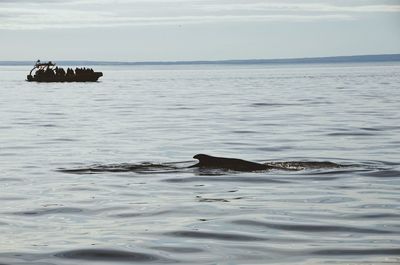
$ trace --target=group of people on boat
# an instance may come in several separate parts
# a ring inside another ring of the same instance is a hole
[[[91,68],[76,68],[75,71],[71,68],[68,68],[66,72],[63,68],[56,67],[53,69],[49,67],[45,68],[47,69],[40,69],[36,71],[35,76],[39,78],[42,77],[52,78],[56,77],[61,78],[73,78],[78,77],[80,76],[94,73],[94,70]]]

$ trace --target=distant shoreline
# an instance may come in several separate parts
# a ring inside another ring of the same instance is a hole
[[[382,55],[366,55],[344,56],[323,57],[301,58],[277,59],[251,59],[237,60],[195,61],[154,61],[132,62],[110,61],[88,61],[66,60],[53,60],[59,65],[72,65],[77,66],[86,65],[133,66],[158,65],[251,65],[258,64],[273,65],[296,64],[325,64],[348,63],[363,63],[386,62],[400,62],[400,54],[384,54]],[[32,66],[36,61],[0,61],[0,66],[23,66],[27,65]]]

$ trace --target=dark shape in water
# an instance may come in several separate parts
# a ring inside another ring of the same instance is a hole
[[[259,171],[275,169],[284,170],[297,170],[310,169],[333,168],[337,168],[346,167],[346,166],[337,164],[332,162],[314,162],[316,161],[306,162],[297,161],[281,162],[257,163],[240,159],[234,158],[216,157],[204,154],[197,154],[192,158],[198,159],[200,162],[188,168],[192,168],[195,167],[202,168],[223,169],[246,172]]]
[[[41,63],[39,59],[35,65],[27,76],[27,81],[32,82],[96,82],[104,74],[101,72],[94,72],[94,70],[90,68],[76,68],[75,70],[68,68],[66,72],[63,68],[57,67],[55,63],[50,62],[46,63]],[[36,70],[34,75],[31,73]]]
[[[192,158],[198,159],[199,163],[189,167],[210,168],[225,169],[237,171],[243,171],[247,172],[252,171],[258,171],[271,169],[274,168],[268,165],[252,162],[240,159],[232,158],[216,157],[208,155],[202,154],[197,154]]]
[[[271,170],[284,170],[295,171],[307,169],[319,169],[336,168],[349,167],[352,165],[342,165],[331,162],[307,161],[297,161],[277,162],[257,163],[235,158],[216,157],[203,154],[196,154],[193,158],[198,159],[200,163],[190,166],[179,166],[178,163],[187,163],[188,161],[173,163],[154,164],[150,163],[132,164],[127,163],[104,165],[95,165],[83,168],[70,169],[60,168],[58,171],[66,173],[81,174],[91,174],[107,172],[136,172],[144,174],[148,173],[152,174],[157,173],[167,173],[178,172],[187,168],[193,168],[206,169],[227,170],[246,172],[253,172]],[[276,180],[268,180],[268,182],[276,182]],[[209,175],[210,175],[210,172],[205,172]],[[219,174],[223,172],[216,172]]]
[[[125,251],[109,249],[78,249],[80,250],[75,250],[58,253],[55,256],[62,258],[95,261],[101,261],[122,262],[142,262],[159,260],[160,258],[154,255]]]
[[[92,174],[106,172],[113,172],[115,173],[126,172],[153,173],[167,172],[171,172],[171,170],[175,170],[179,168],[172,165],[166,164],[153,164],[149,163],[135,164],[123,163],[121,164],[99,165],[94,165],[86,168],[68,169],[59,169],[60,172],[68,173],[81,174]]]

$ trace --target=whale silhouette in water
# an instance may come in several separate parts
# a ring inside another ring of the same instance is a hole
[[[274,167],[270,166],[266,164],[257,163],[240,159],[234,158],[216,157],[204,154],[197,154],[192,158],[199,160],[199,163],[191,166],[189,168],[197,167],[202,168],[209,168],[224,169],[238,171],[243,171],[248,172],[253,171],[257,171],[273,169]]]
[[[339,168],[351,166],[352,165],[342,165],[331,162],[309,161],[291,161],[259,163],[249,161],[236,158],[217,157],[204,154],[198,154],[193,157],[199,161],[197,164],[189,166],[179,166],[179,163],[184,163],[182,162],[157,164],[149,163],[133,164],[127,163],[103,165],[94,165],[85,168],[67,169],[61,169],[57,170],[65,173],[84,174],[92,174],[106,172],[127,172],[150,173],[168,173],[181,170],[188,168],[211,169],[229,170],[241,172],[251,172],[273,170],[286,170],[295,171],[309,169],[318,169]]]
[[[223,169],[237,171],[247,172],[269,170],[273,169],[288,170],[316,169],[323,168],[336,168],[345,167],[344,165],[340,165],[332,162],[318,162],[314,161],[310,162],[302,161],[275,162],[263,163],[258,163],[235,158],[217,157],[204,154],[197,154],[192,158],[199,160],[198,163],[189,167],[190,168],[196,167],[201,168],[206,168]]]

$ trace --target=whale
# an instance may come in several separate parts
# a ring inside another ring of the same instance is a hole
[[[235,158],[217,157],[209,155],[203,154],[196,154],[193,158],[198,160],[198,163],[189,167],[190,168],[208,168],[221,169],[246,172],[256,171],[269,170],[275,167],[268,165],[244,160]]]
[[[190,166],[179,166],[180,163],[185,163],[189,161],[182,162],[155,164],[147,162],[138,164],[132,164],[128,163],[103,165],[99,164],[83,168],[68,169],[62,168],[57,170],[64,173],[81,174],[93,174],[107,172],[136,172],[141,173],[152,172],[170,172],[188,168],[227,170],[243,172],[252,172],[274,170],[296,171],[305,170],[313,170],[335,168],[342,168],[355,166],[357,165],[344,165],[326,161],[271,161],[264,163],[258,163],[236,158],[218,157],[205,154],[198,154],[192,157],[198,160],[198,163]]]

